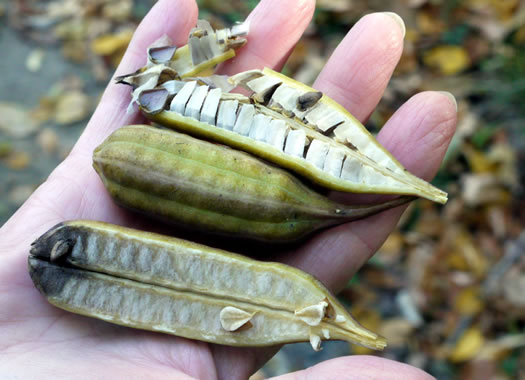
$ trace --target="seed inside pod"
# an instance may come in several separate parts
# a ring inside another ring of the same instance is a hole
[[[316,91],[312,91],[301,95],[297,98],[297,109],[300,111],[305,111],[310,108],[314,106],[321,98],[323,96],[322,92]]]

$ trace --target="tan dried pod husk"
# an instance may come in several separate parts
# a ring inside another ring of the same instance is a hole
[[[311,342],[314,349],[318,350],[322,339],[343,340],[380,350],[387,345],[383,338],[359,325],[329,291],[314,277],[295,268],[280,263],[260,262],[243,256],[183,240],[94,221],[69,221],[57,225],[37,239],[32,245],[28,262],[30,275],[35,285],[51,304],[67,311],[130,327],[166,333],[207,342],[236,346],[266,346],[294,342]],[[334,315],[344,316],[344,322],[338,322],[333,316],[327,315],[314,327],[297,316],[297,312],[320,303],[326,311],[332,310]],[[51,257],[53,252],[61,251],[59,257]]]
[[[117,83],[127,84],[133,87],[132,100],[127,112],[133,111],[132,107],[138,98],[142,91],[157,87],[168,81],[206,74],[209,70],[220,63],[235,57],[235,50],[247,43],[245,37],[248,33],[249,27],[248,23],[239,24],[232,27],[215,31],[206,20],[199,20],[196,27],[192,29],[189,35],[188,44],[178,48],[174,46],[169,36],[163,36],[147,48],[147,64],[135,72],[117,77]]]

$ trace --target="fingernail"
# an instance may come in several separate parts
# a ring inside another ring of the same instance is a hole
[[[397,13],[391,12],[382,12],[386,15],[393,18],[398,24],[400,27],[402,31],[403,35],[404,38],[406,33],[406,28],[405,24],[403,20]]]
[[[456,111],[458,110],[458,106],[457,101],[455,97],[452,93],[445,91],[438,91],[442,94],[446,96],[452,101],[455,106]]]

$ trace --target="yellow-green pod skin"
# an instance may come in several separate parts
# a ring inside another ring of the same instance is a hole
[[[383,349],[386,343],[383,338],[360,326],[330,292],[314,277],[295,268],[279,263],[261,262],[232,253],[183,240],[99,222],[78,220],[61,223],[37,239],[32,245],[29,258],[29,273],[35,285],[51,304],[67,311],[130,327],[166,333],[207,342],[237,346],[263,346],[311,340],[313,335],[321,340],[333,339],[344,340],[376,349]],[[240,329],[227,330],[221,319],[222,312],[229,306],[249,313],[250,323]],[[324,302],[325,308],[316,320],[301,317],[301,310]]]
[[[283,242],[297,240],[317,229],[353,220],[405,203],[411,199],[403,198],[372,206],[347,206],[336,203],[308,188],[289,173],[268,164],[247,154],[171,131],[147,126],[127,126],[116,131],[93,152],[93,164],[109,193],[118,204],[190,228],[227,235],[272,242]]]

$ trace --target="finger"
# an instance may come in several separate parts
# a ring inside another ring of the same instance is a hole
[[[313,15],[315,4],[315,0],[262,0],[247,18],[250,23],[250,31],[248,37],[248,43],[238,51],[238,55],[232,60],[223,64],[219,71],[223,74],[232,75],[247,70],[267,67],[280,70],[291,51],[307,27]]]
[[[437,92],[426,92],[414,96],[397,111],[383,128],[378,138],[381,143],[398,158],[407,169],[416,175],[428,180],[434,176],[443,158],[455,130],[456,120],[456,103],[447,95]],[[283,261],[313,274],[334,291],[339,291],[344,287],[348,280],[370,257],[378,249],[395,226],[405,207],[401,207],[358,221],[345,224],[323,231],[308,242],[303,247],[288,254]]]
[[[435,378],[425,372],[409,365],[386,359],[370,356],[348,356],[325,361],[304,370],[272,378],[276,380],[301,379],[349,378],[349,373],[352,379],[357,380],[363,379],[406,380],[430,380]]]
[[[116,71],[115,76],[127,74],[135,71],[146,64],[146,55],[147,47],[157,39],[166,34],[172,38],[176,46],[185,45],[187,40],[190,29],[196,24],[198,10],[195,0],[161,0],[154,5],[137,28],[124,56]],[[130,87],[120,84],[116,84],[112,78],[106,89],[102,98],[84,132],[74,148],[74,152],[89,155],[98,144],[114,130],[124,125],[133,124],[143,120],[138,111],[127,115],[126,110],[130,101]]]
[[[123,125],[133,123],[137,117],[126,115],[126,109],[130,99],[129,86],[117,85],[112,82],[108,86],[98,107],[70,156],[55,169],[46,182],[37,189],[28,200],[4,225],[1,231],[6,246],[26,247],[23,242],[29,242],[44,231],[60,221],[79,218],[123,222],[128,214],[116,207],[110,200],[108,195],[91,166],[91,155],[94,148],[115,129]],[[149,44],[164,34],[168,34],[179,44],[184,43],[191,28],[195,23],[198,11],[194,0],[160,0],[150,11],[139,25],[117,71],[117,75],[136,70],[146,62],[146,49]],[[15,241],[15,237],[24,237],[24,241]],[[20,250],[10,249],[15,256]]]
[[[343,106],[358,119],[364,122],[376,107],[401,56],[405,31],[403,22],[400,17],[392,13],[375,13],[363,17],[349,32],[331,56],[316,81],[314,87],[330,96]]]

